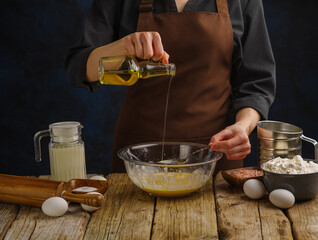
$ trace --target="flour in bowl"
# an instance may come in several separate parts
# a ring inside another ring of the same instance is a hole
[[[315,163],[311,161],[308,162],[303,160],[303,159],[300,155],[296,155],[291,159],[278,157],[271,160],[263,164],[263,169],[270,172],[285,174],[301,174],[318,172],[318,164]]]

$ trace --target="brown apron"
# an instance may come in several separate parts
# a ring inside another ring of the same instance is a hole
[[[155,31],[160,33],[165,51],[170,55],[169,61],[176,64],[176,76],[172,79],[170,91],[166,125],[166,141],[175,141],[194,142],[208,144],[212,135],[225,128],[227,117],[231,102],[230,96],[231,88],[230,83],[231,63],[233,44],[233,32],[228,10],[227,0],[216,0],[218,13],[198,12],[169,12],[157,14],[152,13],[153,0],[142,0],[139,17],[137,31]],[[123,161],[117,157],[118,150],[132,144],[156,141],[162,141],[166,100],[170,77],[165,76],[139,80],[135,85],[129,87],[120,113],[115,132],[113,147],[112,172],[125,172]],[[230,161],[223,157],[217,164],[215,174],[221,169],[237,168],[242,166],[242,161]]]

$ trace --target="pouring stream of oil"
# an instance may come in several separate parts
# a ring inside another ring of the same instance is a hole
[[[164,153],[165,141],[166,133],[167,117],[169,102],[170,92],[172,80],[174,76],[175,75],[171,75],[170,78],[168,86],[166,99],[165,108],[164,118],[163,129],[162,149],[161,152],[161,159],[159,162],[159,163],[168,164],[185,164],[190,160],[189,155],[187,158],[183,159],[170,159],[164,160]],[[196,153],[207,149],[209,147],[205,147],[203,148],[198,150],[192,153],[193,156]]]
[[[162,149],[161,160],[162,162],[164,159],[164,148],[166,133],[167,114],[168,110],[169,102],[170,91],[172,80],[174,76],[172,75],[171,74],[168,86],[166,99],[165,108],[164,120],[163,131]]]

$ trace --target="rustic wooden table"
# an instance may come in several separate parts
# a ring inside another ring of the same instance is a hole
[[[105,196],[105,203],[101,209],[91,214],[81,209],[80,204],[71,204],[67,213],[60,217],[54,218],[44,215],[40,208],[4,203],[0,203],[0,239],[81,239],[135,239],[139,240],[146,239],[245,239],[318,239],[318,199],[296,204],[291,208],[284,212],[270,204],[267,198],[257,201],[248,199],[240,189],[230,187],[224,180],[222,176],[218,174],[213,184],[212,180],[201,189],[190,196],[182,198],[155,198],[142,191],[133,184],[126,174],[112,174],[107,177],[112,182]]]

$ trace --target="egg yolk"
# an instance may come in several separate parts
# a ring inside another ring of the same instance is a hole
[[[146,174],[150,176],[144,176],[141,183],[139,187],[143,190],[155,196],[168,197],[177,197],[187,195],[201,188],[205,183],[207,179],[200,174],[171,172],[167,173],[162,173]]]

